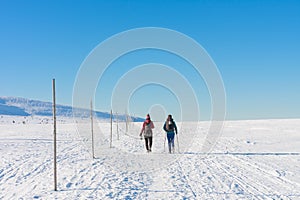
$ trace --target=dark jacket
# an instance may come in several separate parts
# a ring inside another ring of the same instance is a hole
[[[170,121],[166,121],[163,127],[163,128],[167,133],[171,133],[173,132],[174,134],[174,131],[177,135],[177,127],[175,121],[171,120]]]

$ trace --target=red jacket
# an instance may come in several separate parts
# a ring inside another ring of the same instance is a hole
[[[145,130],[145,127],[147,123],[148,122],[144,121],[140,134],[141,136],[142,134]],[[153,129],[154,127],[154,125],[152,121],[150,119],[150,128]]]

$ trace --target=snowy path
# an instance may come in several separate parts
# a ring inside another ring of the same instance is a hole
[[[229,199],[300,199],[300,163],[299,128],[300,120],[271,120],[267,121],[251,121],[229,122],[225,125],[224,133],[218,140],[216,147],[210,155],[204,154],[199,150],[203,141],[201,132],[193,138],[194,142],[187,150],[183,148],[184,143],[180,143],[184,151],[171,155],[164,153],[163,138],[158,135],[161,131],[157,128],[152,154],[145,153],[143,141],[120,132],[120,140],[113,140],[113,148],[102,149],[95,160],[91,159],[91,154],[76,133],[76,127],[72,124],[59,124],[58,129],[58,192],[53,191],[53,157],[52,126],[45,124],[28,124],[24,125],[8,124],[0,124],[0,150],[1,154],[0,173],[0,199],[90,199]],[[145,165],[152,164],[148,172],[143,165],[139,170],[135,170],[146,158]],[[189,130],[184,130],[180,136],[181,141],[185,141],[185,137],[189,137]],[[140,125],[131,127],[131,133],[138,133]],[[199,132],[207,130],[207,125],[204,121]],[[110,128],[107,124],[101,124],[104,132]],[[260,127],[259,131],[255,132],[250,127]],[[272,133],[273,137],[268,134]]]

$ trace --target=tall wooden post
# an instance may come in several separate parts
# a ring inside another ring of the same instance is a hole
[[[92,142],[92,154],[93,160],[95,158],[94,149],[94,138],[93,123],[93,108],[92,99],[90,103],[90,108],[91,122],[91,128]]]
[[[128,133],[128,118],[127,109],[125,112],[125,117],[126,129],[126,133]]]
[[[118,121],[118,113],[116,113],[116,117],[117,129],[117,140],[119,140],[119,134]]]
[[[111,124],[110,137],[110,149],[112,146],[112,117],[113,119],[112,113],[112,109],[111,112],[111,118],[110,122]]]
[[[55,79],[52,80],[53,96],[53,117],[54,133],[54,190],[57,191],[57,155],[56,150],[57,146],[56,141],[56,104],[55,87]]]

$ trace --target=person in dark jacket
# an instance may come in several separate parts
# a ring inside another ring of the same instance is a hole
[[[177,127],[175,122],[172,117],[172,115],[168,115],[168,117],[163,127],[164,131],[166,131],[167,135],[169,151],[169,153],[174,153],[174,138],[175,134],[179,133],[177,131]]]
[[[141,138],[143,133],[144,134],[145,144],[145,145],[147,152],[151,152],[152,144],[152,137],[153,135],[152,130],[154,127],[154,125],[150,118],[150,116],[151,115],[147,114],[146,119],[143,124],[140,134],[140,136]]]

